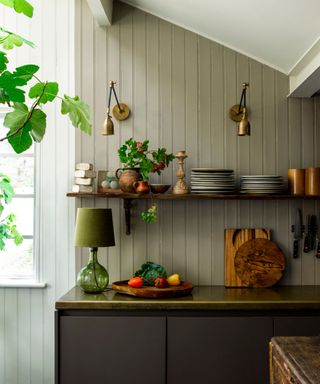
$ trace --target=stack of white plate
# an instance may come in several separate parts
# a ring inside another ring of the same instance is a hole
[[[281,176],[273,175],[244,175],[240,177],[240,193],[247,194],[280,194],[285,192],[285,186],[283,178]]]
[[[191,192],[194,193],[219,194],[235,193],[236,187],[234,175],[234,171],[227,169],[203,168],[193,168],[191,171]]]

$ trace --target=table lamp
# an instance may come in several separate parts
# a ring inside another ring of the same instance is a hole
[[[107,288],[109,281],[109,276],[107,270],[98,262],[97,255],[98,247],[107,247],[115,245],[112,215],[112,209],[87,208],[78,208],[77,212],[74,245],[80,247],[90,247],[90,252],[88,264],[82,268],[77,277],[77,283],[84,292],[89,293],[101,293]]]

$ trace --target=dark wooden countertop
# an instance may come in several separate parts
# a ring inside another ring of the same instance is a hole
[[[145,310],[227,310],[314,310],[320,310],[320,286],[293,286],[266,288],[262,289],[252,288],[226,288],[222,286],[200,286],[194,288],[192,294],[186,297],[165,299],[147,299],[130,296],[117,293],[113,290],[109,290],[102,294],[85,294],[77,287],[73,288],[65,295],[56,302],[55,309],[64,310],[73,309],[134,310],[138,309]]]

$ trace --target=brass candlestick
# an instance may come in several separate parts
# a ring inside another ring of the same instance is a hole
[[[176,175],[178,179],[175,186],[174,185],[173,192],[175,194],[187,194],[189,193],[189,189],[185,181],[184,180],[185,176],[184,165],[184,161],[188,156],[187,157],[185,150],[181,150],[176,153],[175,158],[179,159],[178,160],[178,169]]]

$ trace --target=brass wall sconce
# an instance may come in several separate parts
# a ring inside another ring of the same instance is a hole
[[[248,113],[246,105],[246,93],[248,86],[249,88],[249,82],[245,82],[242,84],[243,88],[240,100],[240,103],[235,105],[231,107],[230,112],[230,118],[234,121],[238,122],[238,135],[241,136],[250,136],[250,124],[248,120]]]
[[[107,112],[107,116],[103,124],[101,132],[102,135],[113,135],[114,133],[114,126],[110,113],[110,108],[112,93],[112,91],[114,95],[117,103],[113,108],[112,111],[114,117],[119,121],[126,120],[130,114],[130,110],[127,105],[123,103],[119,103],[119,102],[114,86],[117,83],[114,81],[110,81],[109,86],[109,94]]]

